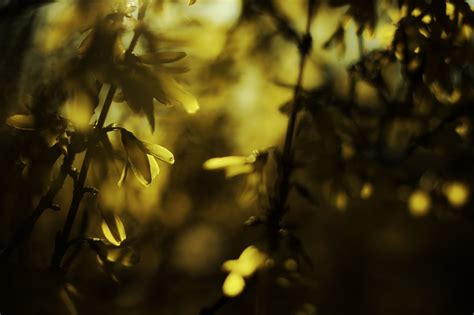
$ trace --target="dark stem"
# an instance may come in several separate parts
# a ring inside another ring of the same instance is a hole
[[[77,182],[75,182],[73,196],[70,206],[63,229],[58,235],[55,246],[52,258],[51,265],[52,269],[59,269],[63,258],[67,249],[67,245],[84,193],[84,189],[91,161],[96,147],[100,139],[106,118],[110,109],[117,88],[113,83],[110,87],[106,97],[99,117],[92,136],[89,142],[81,168]],[[134,35],[126,52],[125,51],[125,56],[129,56],[133,51],[137,43],[141,33],[139,31],[135,31]],[[149,2],[145,0],[138,14],[138,19],[139,21],[143,20]]]
[[[310,32],[313,12],[314,1],[309,1],[307,20],[305,33],[299,42],[300,57],[299,64],[297,81],[293,91],[292,108],[288,122],[282,156],[282,167],[280,175],[277,180],[276,193],[276,200],[269,214],[268,222],[272,234],[278,233],[281,220],[285,212],[287,200],[290,189],[290,179],[293,168],[293,158],[292,153],[294,136],[296,124],[297,116],[301,106],[301,98],[304,70],[312,45],[312,40]],[[272,235],[270,239],[274,240],[278,239],[277,235]]]
[[[70,152],[65,156],[58,175],[51,184],[47,192],[41,198],[38,204],[31,215],[21,224],[19,229],[15,233],[7,246],[1,254],[0,259],[7,259],[20,244],[27,239],[32,232],[37,221],[47,209],[56,207],[53,202],[56,195],[61,190],[68,175],[70,173],[75,156],[75,153]]]

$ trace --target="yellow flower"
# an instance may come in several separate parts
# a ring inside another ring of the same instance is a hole
[[[173,155],[169,150],[164,147],[139,140],[134,134],[120,127],[122,141],[127,157],[127,159],[120,179],[118,183],[119,187],[126,178],[129,166],[137,178],[144,186],[148,186],[159,173],[159,168],[156,159],[160,160],[169,164],[174,164],[175,160]]]
[[[223,285],[223,291],[226,296],[233,297],[239,295],[245,287],[245,279],[253,275],[257,270],[263,266],[267,258],[267,255],[254,246],[248,246],[241,254],[237,260],[229,260],[224,263],[222,267],[225,271],[229,272],[229,274],[226,278]]]
[[[247,156],[234,156],[220,157],[212,158],[208,160],[203,164],[203,168],[207,170],[219,170],[223,169],[227,178],[230,178],[238,175],[245,174],[249,174],[255,172],[261,165],[266,159],[268,155],[266,151],[261,151],[255,150],[251,155]]]

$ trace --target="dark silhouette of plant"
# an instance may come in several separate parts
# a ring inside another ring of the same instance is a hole
[[[150,47],[155,47],[159,39],[149,30],[143,22],[150,1],[142,1],[136,19],[136,24],[133,35],[127,49],[123,49],[124,19],[130,19],[135,8],[118,1],[113,13],[108,13],[114,2],[95,4],[88,1],[78,1],[77,6],[78,14],[92,14],[92,10],[102,9],[104,14],[99,16],[78,48],[78,54],[70,61],[61,83],[55,83],[54,87],[60,90],[67,98],[78,99],[84,113],[92,113],[100,99],[99,92],[103,89],[108,89],[97,121],[90,126],[70,121],[53,112],[44,111],[44,108],[33,107],[31,115],[15,115],[7,118],[7,124],[23,132],[38,133],[43,139],[47,150],[55,152],[53,159],[49,162],[51,167],[56,159],[63,158],[63,163],[57,176],[52,182],[34,210],[15,233],[1,255],[2,259],[7,259],[20,244],[27,239],[41,215],[48,209],[60,211],[61,207],[54,202],[55,197],[62,188],[67,177],[72,177],[74,184],[72,198],[64,225],[57,235],[51,262],[52,269],[64,269],[63,260],[70,248],[84,242],[88,243],[92,250],[96,251],[105,264],[111,264],[107,259],[107,248],[120,248],[128,246],[124,227],[119,217],[112,213],[103,213],[103,229],[106,240],[85,237],[88,213],[84,213],[79,236],[71,239],[73,228],[83,199],[85,194],[97,195],[98,189],[86,185],[89,168],[99,149],[109,150],[112,160],[116,157],[107,134],[111,132],[120,132],[125,155],[124,160],[124,167],[119,185],[125,180],[130,168],[142,184],[148,186],[159,171],[155,158],[173,165],[174,155],[164,147],[142,141],[131,132],[114,124],[105,126],[105,122],[115,96],[120,90],[120,98],[128,104],[135,113],[145,115],[153,132],[155,127],[155,121],[153,99],[168,105],[182,104],[188,112],[195,113],[199,107],[194,97],[186,91],[182,87],[171,74],[172,68],[166,66],[187,56],[184,52],[161,51],[153,50],[140,56],[132,53],[143,34]],[[30,3],[22,5],[12,3],[1,11],[9,12],[29,9]],[[77,155],[84,153],[82,164],[79,170],[74,169],[72,165]],[[65,265],[69,265],[80,247],[77,247]],[[86,123],[91,117],[86,116]]]

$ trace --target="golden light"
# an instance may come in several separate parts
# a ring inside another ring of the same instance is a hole
[[[230,272],[235,272],[242,276],[247,277],[252,275],[257,269],[263,265],[265,261],[267,256],[262,252],[254,246],[250,246],[245,249],[237,260],[230,260],[226,261],[223,265],[223,269]]]
[[[346,193],[342,192],[339,192],[336,196],[335,201],[335,205],[338,210],[342,211],[346,210],[348,202],[348,198]]]
[[[417,217],[421,217],[427,215],[431,206],[431,199],[429,195],[425,191],[419,190],[415,190],[410,196],[408,202],[409,210],[412,215]]]
[[[241,254],[237,260],[229,260],[224,263],[222,267],[224,270],[230,272],[223,285],[223,291],[226,296],[234,297],[240,294],[243,290],[245,286],[245,282],[244,277],[249,277],[255,273],[260,268],[264,266],[267,259],[267,255],[254,246],[248,246]]]
[[[352,158],[355,154],[355,150],[353,146],[351,144],[347,143],[343,143],[341,147],[341,154],[343,158],[344,159],[346,160]]]
[[[455,128],[456,133],[460,135],[461,137],[465,137],[468,133],[470,129],[469,122],[467,119],[464,119],[460,121],[460,122]]]
[[[360,196],[362,199],[366,199],[370,198],[373,192],[373,186],[372,184],[367,182],[368,183],[364,183],[362,187],[360,192]]]
[[[285,269],[289,271],[296,271],[298,268],[298,264],[296,260],[291,258],[286,260],[285,259],[284,265]]]
[[[223,285],[223,292],[226,296],[230,297],[234,297],[240,294],[243,290],[245,286],[245,282],[242,276],[237,273],[231,272],[226,278]]]
[[[469,198],[470,193],[469,188],[468,186],[463,183],[459,182],[453,182],[448,184],[447,184],[443,187],[443,191],[450,204],[455,207],[460,207],[464,205],[465,205]]]

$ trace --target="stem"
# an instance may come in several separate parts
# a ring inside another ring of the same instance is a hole
[[[26,239],[27,239],[32,232],[36,223],[46,209],[54,207],[53,202],[54,199],[63,186],[66,179],[71,169],[76,154],[72,152],[65,156],[59,173],[55,179],[54,179],[45,195],[42,196],[38,204],[33,212],[23,223],[13,236],[8,245],[0,255],[0,259],[7,259],[20,244]]]
[[[111,84],[106,97],[99,117],[92,136],[89,141],[78,179],[74,186],[73,196],[62,232],[59,233],[56,242],[51,263],[51,267],[59,270],[61,262],[67,250],[67,244],[83,197],[85,184],[87,178],[88,172],[94,151],[101,136],[105,121],[111,106],[117,87],[113,84]],[[139,31],[135,31],[131,42],[125,53],[126,57],[132,54],[133,50],[135,47],[141,34]],[[148,5],[148,1],[144,1],[138,14],[138,21],[143,20]]]
[[[311,36],[310,32],[312,19],[314,1],[309,0],[307,20],[305,33],[299,44],[300,54],[299,67],[296,85],[295,86],[293,92],[292,108],[288,122],[282,156],[282,170],[277,182],[276,190],[276,200],[274,207],[270,213],[269,218],[270,229],[273,230],[272,233],[278,233],[280,222],[285,212],[285,208],[290,188],[290,179],[293,168],[293,162],[292,151],[297,115],[300,109],[301,105],[300,99],[301,97],[304,69],[307,61],[307,58],[311,50]],[[273,239],[277,238],[271,237]]]

